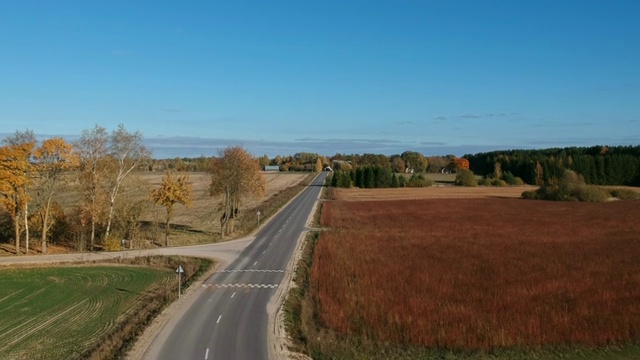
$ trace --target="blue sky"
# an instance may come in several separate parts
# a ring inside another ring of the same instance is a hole
[[[72,137],[97,124],[111,130],[122,122],[128,130],[140,130],[157,157],[213,155],[226,144],[243,145],[256,155],[291,154],[302,151],[331,155],[337,153],[399,153],[411,149],[428,155],[463,154],[496,149],[604,145],[639,145],[640,128],[640,1],[479,1],[373,1],[63,1],[0,0],[0,134],[29,129],[44,137],[58,135]]]

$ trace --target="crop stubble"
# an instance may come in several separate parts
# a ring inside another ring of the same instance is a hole
[[[640,224],[637,220],[640,210],[640,201],[600,203],[567,203],[488,198],[468,199],[379,201],[335,201],[324,203],[322,223],[332,229],[320,235],[314,259],[311,285],[322,325],[338,332],[380,342],[454,349],[481,349],[559,345],[597,346],[638,340],[640,330]]]

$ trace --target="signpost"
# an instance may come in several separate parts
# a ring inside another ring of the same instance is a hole
[[[182,273],[184,273],[184,271],[181,265],[180,264],[176,270],[177,275],[178,273],[178,296],[180,299],[181,293],[181,281]]]
[[[258,228],[260,225],[260,218],[261,212],[259,211],[257,211],[257,216],[258,224]]]

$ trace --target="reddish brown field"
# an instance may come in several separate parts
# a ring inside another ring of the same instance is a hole
[[[594,346],[640,340],[640,201],[622,201],[603,203],[567,203],[488,198],[470,199],[381,201],[334,201],[323,204],[322,223],[333,230],[321,233],[314,257],[311,286],[321,324],[330,329],[374,341],[456,349],[486,349],[515,346],[569,345]]]

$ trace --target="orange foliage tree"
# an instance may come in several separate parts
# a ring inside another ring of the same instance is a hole
[[[165,247],[168,247],[168,241],[170,230],[170,222],[173,212],[174,204],[181,204],[188,207],[191,203],[192,189],[192,184],[190,183],[188,175],[178,176],[171,172],[167,172],[165,176],[163,177],[161,187],[151,190],[151,195],[155,203],[164,206],[166,210],[165,237]]]
[[[74,153],[72,144],[66,142],[64,139],[56,137],[43,141],[40,147],[36,148],[33,155],[36,171],[38,175],[37,179],[36,194],[35,198],[38,205],[38,209],[36,216],[39,218],[37,222],[41,231],[41,250],[43,254],[47,252],[47,236],[53,224],[51,217],[51,212],[52,202],[55,195],[63,183],[65,172],[78,167],[79,157]]]
[[[22,143],[13,143],[7,141],[8,145],[0,147],[0,201],[10,215],[14,226],[16,255],[20,255],[21,215],[24,214],[26,220],[27,214],[27,204],[29,200],[27,189],[30,183],[29,173],[31,170],[30,156],[35,143],[31,141]]]
[[[263,197],[266,191],[266,181],[258,162],[243,148],[239,146],[225,148],[221,153],[219,158],[213,158],[210,166],[211,179],[209,191],[211,196],[219,195],[223,196],[222,204],[223,213],[220,218],[221,224],[221,233],[222,237],[234,233],[235,221],[238,216],[240,202],[244,198],[248,197],[259,198]]]
[[[458,170],[465,170],[469,169],[470,165],[468,160],[464,158],[455,158],[453,161],[455,162],[457,171]]]

